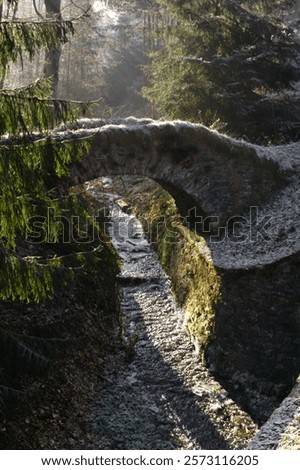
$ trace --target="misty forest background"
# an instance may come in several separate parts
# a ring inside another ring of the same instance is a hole
[[[92,216],[94,203],[80,190],[69,191],[63,186],[70,164],[78,160],[89,147],[88,140],[58,144],[51,140],[51,131],[62,123],[72,122],[83,116],[109,118],[130,116],[188,120],[204,124],[232,136],[260,144],[282,144],[299,140],[300,82],[299,2],[291,0],[202,0],[112,1],[46,0],[8,0],[0,2],[0,297],[0,411],[4,421],[0,431],[10,436],[16,431],[11,417],[30,406],[31,400],[42,400],[44,415],[54,413],[50,403],[51,389],[60,381],[59,368],[64,363],[74,375],[73,385],[67,383],[69,393],[64,400],[62,388],[60,407],[72,406],[67,404],[78,384],[75,370],[79,362],[91,361],[96,369],[95,356],[109,347],[106,337],[112,335],[118,322],[118,304],[115,276],[119,268],[117,257],[103,230],[103,221],[99,215],[96,224]],[[94,332],[95,316],[103,337]],[[8,438],[1,437],[3,447],[11,445]],[[80,377],[82,388],[86,379]],[[33,220],[39,232],[33,230]]]

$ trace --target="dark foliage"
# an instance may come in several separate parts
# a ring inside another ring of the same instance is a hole
[[[247,1],[239,2],[234,0],[218,1],[176,1],[160,0],[161,25],[158,33],[164,46],[151,54],[151,63],[147,70],[152,85],[145,90],[145,94],[155,105],[164,118],[186,119],[201,122],[207,125],[214,125],[220,129],[236,136],[245,137],[258,142],[279,142],[299,139],[300,134],[299,113],[299,99],[296,85],[299,81],[300,45],[297,37],[296,24],[292,26],[286,11],[295,2],[285,1]]]

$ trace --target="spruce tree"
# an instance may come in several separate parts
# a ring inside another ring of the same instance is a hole
[[[293,1],[283,0],[272,1],[266,0],[257,1],[215,0],[188,1],[184,0],[157,0],[161,21],[161,26],[158,33],[163,47],[151,53],[151,62],[147,71],[151,85],[143,93],[155,105],[162,117],[174,119],[183,119],[201,122],[209,126],[217,123],[219,129],[239,137],[247,137],[253,141],[264,143],[271,142],[276,143],[292,139],[297,140],[300,135],[299,115],[300,103],[299,96],[294,90],[294,85],[299,79],[300,48],[294,29],[288,26],[287,9],[292,7]]]
[[[27,20],[6,13],[17,6],[19,0],[9,0],[0,3],[0,42],[1,46],[0,63],[1,80],[0,101],[0,300],[39,301],[52,294],[56,285],[66,282],[72,275],[72,269],[68,268],[69,259],[58,255],[62,254],[61,245],[63,234],[63,225],[57,223],[58,218],[67,210],[69,214],[81,211],[78,199],[67,196],[62,197],[57,188],[59,178],[68,174],[68,165],[80,157],[87,144],[83,142],[54,144],[51,139],[51,132],[56,125],[68,121],[74,121],[86,111],[86,104],[71,103],[53,98],[53,78],[43,78],[27,86],[16,89],[2,88],[10,64],[19,61],[32,60],[36,53],[44,49],[47,57],[60,48],[74,32],[74,26],[71,20],[63,20],[60,14],[50,15],[49,10],[47,17]],[[38,244],[32,244],[28,236],[32,231],[32,221],[39,221],[39,230],[46,235]],[[45,137],[37,142],[34,136],[36,131],[42,132]],[[69,255],[76,243],[63,249]]]
[[[87,301],[94,304],[110,318],[110,304],[115,309],[110,291],[117,270],[110,248],[103,243],[104,236],[87,212],[81,196],[63,190],[62,178],[68,175],[70,164],[78,159],[89,146],[89,141],[54,142],[52,135],[53,130],[58,124],[74,121],[86,111],[87,105],[83,103],[72,103],[55,98],[58,74],[59,52],[62,46],[74,32],[74,24],[70,19],[64,20],[57,9],[53,14],[41,15],[29,20],[18,18],[18,0],[0,1],[0,204],[0,296],[1,306],[0,339],[0,415],[8,412],[26,397],[22,377],[40,373],[65,342],[65,337],[73,334],[68,323],[68,331],[51,337],[47,325],[60,310],[69,322],[71,316],[64,310],[70,300],[84,303],[85,299],[81,299],[82,289],[88,279],[93,296],[90,300],[88,288],[84,291]],[[11,63],[21,64],[34,59],[35,53],[45,52],[45,77],[29,85],[17,88],[3,87]],[[35,331],[35,315],[40,315],[46,324],[46,335],[44,329]],[[59,7],[60,1],[46,0],[46,3]]]

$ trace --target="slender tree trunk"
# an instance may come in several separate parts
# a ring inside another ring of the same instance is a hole
[[[52,78],[52,84],[53,96],[57,97],[59,77],[59,65],[61,53],[61,46],[58,47],[50,51],[46,51],[45,57],[44,72],[44,78]],[[46,17],[51,18],[56,18],[58,22],[61,18],[61,0],[45,0]]]
[[[3,87],[4,81],[4,71],[2,76],[2,74],[0,74],[0,89],[4,88]],[[0,6],[0,22],[2,21],[3,11],[3,3],[1,3]]]

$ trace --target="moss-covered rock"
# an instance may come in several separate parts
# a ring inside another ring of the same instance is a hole
[[[221,285],[220,278],[207,250],[204,238],[193,233],[184,226],[178,212],[173,199],[168,193],[161,189],[153,186],[153,183],[143,181],[140,188],[137,184],[130,189],[128,196],[134,206],[135,210],[143,222],[145,230],[151,236],[151,240],[156,248],[161,264],[171,279],[174,293],[179,305],[184,308],[186,315],[186,325],[199,352],[203,353],[213,337],[215,328],[215,305],[220,299],[220,289]]]
[[[298,286],[300,277],[299,261],[296,255],[272,264],[251,269],[227,269],[218,267],[214,262],[204,239],[187,228],[179,216],[174,202],[170,195],[149,181],[144,181],[131,187],[127,195],[144,224],[146,231],[151,226],[150,236],[163,266],[170,277],[178,303],[186,313],[186,325],[202,358],[235,399],[260,423],[264,422],[292,387],[299,373],[300,363],[299,308],[300,299]]]

